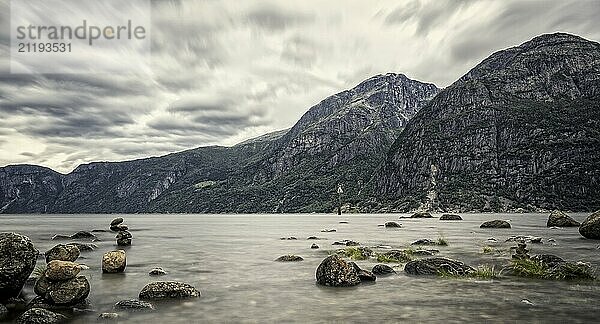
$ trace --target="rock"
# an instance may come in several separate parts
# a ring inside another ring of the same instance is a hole
[[[297,238],[292,236],[290,237],[286,237],[288,238],[284,237],[280,238],[280,240],[297,240]]]
[[[311,249],[319,249],[319,246],[317,244],[313,243],[311,246]]]
[[[399,223],[391,221],[387,222],[383,225],[387,228],[401,228],[401,225]]]
[[[46,277],[44,272],[38,279],[37,279],[34,285],[34,293],[39,296],[43,297],[47,294],[48,289],[51,284],[47,277]]]
[[[72,262],[76,261],[80,254],[80,250],[77,246],[70,244],[64,245],[66,244],[58,244],[49,250],[44,253],[47,263],[54,260],[64,261],[68,261]]]
[[[461,216],[454,214],[443,214],[440,218],[440,220],[463,220]]]
[[[275,261],[282,262],[296,262],[305,260],[301,257],[296,255],[285,255],[277,258]]]
[[[518,243],[516,248],[515,250],[515,254],[512,255],[512,258],[515,259],[520,260],[525,259],[529,259],[530,257],[528,254],[529,250],[526,247],[526,243],[523,241]]]
[[[529,300],[527,299],[522,299],[521,302],[521,303],[531,306],[535,305]]]
[[[9,312],[7,308],[2,304],[0,304],[0,321],[2,321],[8,317]]]
[[[51,283],[46,294],[45,299],[57,305],[74,305],[83,301],[88,297],[90,290],[90,286],[86,277],[82,276],[77,277],[69,280]]]
[[[0,233],[0,301],[2,301],[17,296],[32,272],[35,266],[38,254],[31,241],[28,237],[14,233]]]
[[[376,246],[375,247],[375,248],[384,249],[391,249],[394,247],[387,245],[378,245]]]
[[[349,240],[342,240],[340,241],[336,241],[331,245],[338,245],[353,246],[357,246],[361,244],[358,242],[353,241]]]
[[[411,261],[411,259],[410,255],[404,251],[398,250],[391,250],[386,252],[379,255],[378,257],[378,261],[383,262],[401,262],[399,263]]]
[[[518,242],[523,241],[527,243],[541,244],[543,243],[541,237],[527,236],[511,236],[504,242]]]
[[[308,240],[320,240],[322,239],[315,236],[311,236],[306,239]]]
[[[159,267],[155,268],[154,268],[149,271],[149,275],[154,276],[158,276],[167,275],[167,272],[163,269]]]
[[[359,278],[361,282],[363,282],[372,281],[370,282],[376,281],[376,276],[370,271],[362,269],[354,262],[349,262],[354,268],[356,271]]]
[[[330,255],[321,262],[316,271],[316,279],[318,284],[326,286],[343,287],[356,285],[360,283],[360,279],[355,268],[337,255]]]
[[[586,238],[591,239],[600,239],[600,210],[587,217],[581,224],[579,228],[580,234]]]
[[[411,245],[437,245],[437,242],[429,239],[420,239],[411,243]]]
[[[576,221],[565,213],[558,210],[554,210],[549,216],[547,223],[547,227],[576,227],[580,226],[580,223]]]
[[[48,263],[45,275],[49,280],[54,281],[66,280],[75,278],[79,273],[81,269],[80,265],[75,262],[54,260]]]
[[[556,266],[567,261],[555,255],[547,254],[541,254],[539,255],[535,255],[531,257],[531,260],[539,262],[544,264],[551,268]]]
[[[102,269],[103,273],[116,273],[123,272],[126,267],[126,255],[124,250],[117,250],[115,251],[106,252],[103,256],[102,263]]]
[[[123,224],[119,224],[110,227],[110,230],[114,232],[127,231],[129,229],[127,225]]]
[[[120,224],[123,223],[124,219],[122,217],[118,217],[116,218],[115,218],[111,221],[110,226],[115,226]]]
[[[122,246],[127,246],[131,245],[132,234],[129,232],[125,230],[117,233],[116,237],[117,243],[117,245]]]
[[[154,311],[155,307],[150,303],[143,301],[142,301],[135,299],[131,299],[129,300],[123,300],[116,303],[113,308],[116,310],[125,311],[131,311],[135,312],[144,311]]]
[[[336,232],[336,229],[324,229],[322,230],[320,231],[322,232]]]
[[[391,267],[387,265],[383,264],[376,264],[372,269],[372,273],[376,275],[387,275],[392,274],[397,272]]]
[[[119,314],[115,313],[102,313],[98,315],[98,320],[103,321],[118,321],[120,317]]]
[[[412,251],[412,255],[419,256],[433,256],[434,254],[435,253],[431,250],[430,250],[418,249],[420,250],[416,250]]]
[[[70,236],[71,239],[96,239],[96,236],[90,232],[84,231],[80,231]]]
[[[433,257],[431,258],[419,259],[408,262],[405,266],[404,270],[407,274],[414,275],[437,275],[441,273],[448,273],[461,276],[466,275],[474,271],[473,268],[460,261],[450,259],[441,257]]]
[[[409,218],[433,218],[433,216],[428,212],[416,212]]]
[[[506,221],[502,220],[493,220],[491,221],[487,221],[481,224],[480,227],[481,228],[511,228],[511,224]]]
[[[143,300],[154,299],[161,299],[174,298],[178,299],[187,298],[193,298],[200,297],[200,293],[197,289],[190,285],[186,283],[171,281],[163,281],[159,282],[155,282],[147,284],[139,293],[139,298]]]
[[[55,313],[51,311],[40,308],[31,308],[18,317],[16,321],[17,324],[51,324],[64,322],[67,318],[61,314]]]
[[[347,221],[339,221],[340,224],[349,224],[349,222]]]
[[[91,243],[85,243],[71,242],[73,243],[69,243],[66,245],[74,246],[78,248],[80,252],[87,252],[92,251],[98,248],[99,247],[95,244]]]
[[[593,269],[590,264],[583,262],[564,262],[558,264],[554,267],[549,270],[548,274],[548,278],[556,280],[596,280]]]

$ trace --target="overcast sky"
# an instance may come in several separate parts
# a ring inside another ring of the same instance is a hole
[[[154,1],[152,15],[152,52],[150,73],[34,75],[11,74],[9,68],[10,19],[7,0],[0,1],[0,165],[23,163],[44,165],[61,172],[68,172],[81,163],[106,160],[117,161],[163,154],[208,145],[232,145],[248,138],[292,126],[311,106],[330,95],[348,88],[373,75],[390,72],[404,73],[411,78],[445,87],[493,52],[522,43],[537,35],[558,31],[573,33],[592,40],[600,40],[600,1],[587,0],[531,1],[516,0],[420,1],[308,0],[248,1]]]

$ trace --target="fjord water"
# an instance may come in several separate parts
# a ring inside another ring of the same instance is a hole
[[[95,321],[98,313],[111,311],[115,301],[136,298],[143,285],[156,280],[176,280],[190,283],[202,292],[201,298],[193,300],[158,302],[154,313],[133,313],[126,315],[128,323],[253,322],[445,322],[595,322],[600,314],[596,306],[600,296],[600,287],[597,283],[533,280],[510,277],[497,280],[453,279],[408,276],[397,267],[398,274],[380,278],[373,284],[364,284],[349,288],[332,288],[315,285],[315,270],[328,251],[339,247],[331,244],[337,240],[348,239],[360,242],[364,246],[387,245],[403,249],[416,239],[445,237],[450,245],[439,247],[439,255],[461,260],[471,265],[494,264],[500,267],[508,263],[511,254],[482,254],[482,246],[490,245],[487,238],[494,237],[500,242],[495,247],[507,250],[515,243],[503,242],[512,235],[530,235],[543,237],[543,244],[528,244],[531,254],[552,253],[569,260],[589,261],[597,270],[600,266],[600,241],[586,240],[579,235],[577,228],[551,229],[546,227],[547,214],[463,214],[464,221],[441,221],[437,219],[398,219],[399,214],[373,215],[293,215],[0,215],[1,231],[13,231],[29,236],[42,253],[59,242],[50,240],[54,234],[70,234],[82,230],[107,229],[112,217],[123,216],[133,235],[133,245],[127,248],[127,268],[124,274],[101,274],[102,253],[116,248],[113,232],[98,232],[97,250],[83,253],[78,261],[91,267],[82,273],[90,279],[91,291],[89,298],[96,313],[75,317],[74,324]],[[493,219],[510,219],[513,229],[479,229],[481,222]],[[284,254],[298,254],[306,260],[300,262],[281,263],[272,261]],[[147,272],[154,267],[162,267],[170,273],[161,277],[150,277]],[[376,226],[390,220],[401,222],[404,228],[388,229]],[[369,269],[376,264],[375,260],[356,261],[361,267]],[[582,222],[586,214],[573,214],[575,219]],[[338,232],[320,233],[324,228],[335,228]],[[310,235],[326,239],[317,241],[306,240]],[[316,250],[310,249],[312,242],[322,247]],[[293,235],[298,240],[279,240]],[[534,304],[522,303],[523,298]],[[45,262],[40,256],[38,264]],[[547,242],[552,237],[556,243]]]

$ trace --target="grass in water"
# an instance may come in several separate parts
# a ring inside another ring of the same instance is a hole
[[[511,267],[515,275],[523,277],[544,279],[547,278],[548,272],[548,267],[543,263],[528,259],[513,259],[511,262]]]
[[[500,278],[501,272],[496,270],[494,266],[486,265],[480,265],[473,271],[465,275],[461,275],[451,272],[443,270],[438,271],[438,276],[443,278],[456,279],[464,278],[485,279],[496,279]]]
[[[412,259],[411,254],[405,251],[393,250],[388,252],[380,254],[377,255],[377,260],[378,262],[387,263],[402,263],[412,261]]]
[[[446,246],[448,245],[448,241],[442,236],[441,236],[437,239],[436,244],[442,246]]]
[[[504,252],[503,250],[490,246],[484,246],[482,249],[482,253],[486,254],[490,254],[495,253],[500,254]]]
[[[364,247],[350,247],[339,251],[339,253],[353,260],[365,260],[369,258],[372,254],[372,250],[368,248]]]

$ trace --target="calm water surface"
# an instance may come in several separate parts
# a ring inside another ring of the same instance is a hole
[[[548,214],[463,214],[464,221],[442,221],[438,219],[398,220],[404,227],[400,229],[387,229],[376,226],[386,221],[398,219],[399,214],[377,215],[123,215],[133,235],[133,246],[127,248],[127,268],[124,274],[101,274],[102,253],[115,249],[114,233],[98,233],[97,250],[83,253],[78,262],[88,265],[91,269],[81,272],[91,280],[90,300],[96,313],[76,318],[75,323],[95,322],[98,312],[109,312],[118,300],[136,298],[143,285],[156,280],[176,280],[190,283],[201,291],[203,297],[190,301],[156,302],[157,311],[150,314],[126,314],[128,323],[144,323],[246,322],[255,323],[288,322],[516,322],[597,322],[600,317],[597,304],[600,299],[600,286],[595,283],[560,282],[509,278],[485,281],[406,276],[398,267],[398,275],[377,278],[376,283],[347,288],[320,287],[315,284],[315,270],[328,251],[337,248],[331,245],[335,240],[349,239],[358,241],[365,246],[387,245],[397,248],[406,248],[415,239],[445,237],[450,246],[440,248],[440,255],[461,260],[475,266],[482,264],[504,265],[509,261],[510,254],[482,254],[482,248],[490,237],[498,238],[497,248],[509,249],[514,243],[503,243],[511,235],[531,235],[544,237],[544,244],[528,245],[532,253],[553,253],[566,259],[589,261],[596,268],[600,268],[600,241],[584,240],[576,229],[550,229],[545,227]],[[54,234],[71,234],[80,230],[107,229],[109,222],[118,215],[0,215],[0,231],[15,231],[29,236],[40,251],[45,251],[59,242],[50,239]],[[511,221],[513,229],[482,229],[478,227],[484,220],[505,219]],[[304,262],[282,263],[272,261],[283,254],[296,254],[305,258]],[[162,267],[170,273],[158,279],[147,274],[152,267]],[[370,269],[377,261],[368,260],[356,262],[362,267]],[[325,238],[319,241],[306,241],[310,235]],[[324,228],[336,228],[336,233],[320,233]],[[580,221],[587,215],[574,213],[574,218]],[[322,247],[317,250],[310,249],[312,242]],[[298,240],[279,240],[294,235]],[[549,237],[555,239],[555,244],[548,242]],[[522,303],[527,298],[533,305]]]

